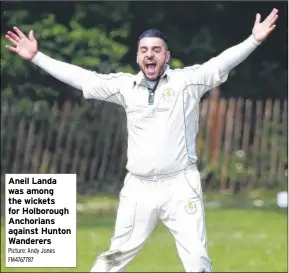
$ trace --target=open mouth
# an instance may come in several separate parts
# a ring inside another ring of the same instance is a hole
[[[156,63],[150,62],[146,64],[146,68],[148,73],[150,74],[154,74],[155,73]]]

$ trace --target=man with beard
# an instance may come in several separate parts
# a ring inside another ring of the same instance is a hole
[[[51,58],[38,51],[37,42],[31,30],[28,39],[19,28],[14,27],[14,32],[9,31],[5,37],[15,46],[6,47],[26,60],[30,60],[56,78],[82,91],[85,98],[109,101],[123,106],[127,115],[128,143],[128,157],[127,168],[128,172],[121,190],[114,235],[111,241],[110,249],[97,257],[90,272],[122,272],[141,249],[155,227],[159,219],[166,225],[175,238],[177,250],[186,272],[211,272],[212,268],[210,259],[207,252],[206,232],[200,175],[196,165],[195,141],[198,129],[199,102],[204,93],[226,81],[230,70],[246,59],[268,36],[274,30],[278,11],[274,9],[264,21],[260,23],[261,15],[257,14],[251,35],[241,43],[226,50],[203,64],[172,70],[169,66],[170,55],[167,38],[159,31],[154,29],[146,31],[139,37],[137,57],[140,72],[136,75],[117,73],[102,75]]]

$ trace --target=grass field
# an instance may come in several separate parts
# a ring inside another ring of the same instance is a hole
[[[208,208],[206,216],[209,246],[209,253],[213,263],[213,271],[218,272],[287,272],[287,259],[288,255],[287,248],[287,211],[281,210],[270,210],[253,208],[241,209],[214,209]],[[112,212],[111,215],[101,216],[86,214],[78,216],[78,257],[77,268],[68,269],[44,268],[38,269],[22,268],[17,269],[4,267],[4,229],[2,225],[1,238],[1,272],[89,272],[91,266],[94,261],[96,255],[103,251],[107,250],[113,230],[114,220],[114,215]],[[126,272],[184,272],[176,251],[173,238],[167,229],[160,223],[143,249],[128,267]]]

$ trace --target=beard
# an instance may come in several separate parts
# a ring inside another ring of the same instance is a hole
[[[158,70],[159,70],[157,74],[154,78],[151,78],[151,77],[147,75],[146,66],[142,66],[138,64],[139,68],[143,73],[145,77],[147,80],[156,81],[162,76],[166,68],[167,64],[165,61],[159,68]]]

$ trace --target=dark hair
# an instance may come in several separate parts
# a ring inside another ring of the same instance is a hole
[[[156,29],[149,29],[145,31],[139,36],[138,43],[139,45],[140,40],[146,37],[153,37],[162,39],[165,43],[166,47],[168,47],[168,40],[166,36],[160,31]]]

